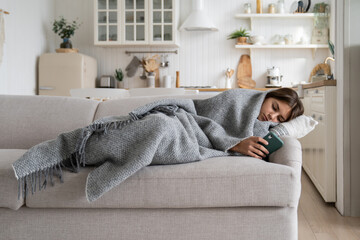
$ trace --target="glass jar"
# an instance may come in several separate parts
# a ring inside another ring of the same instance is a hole
[[[275,13],[275,4],[269,4],[268,9],[268,13],[273,14]]]
[[[244,13],[250,14],[251,12],[251,3],[245,3],[244,6]]]

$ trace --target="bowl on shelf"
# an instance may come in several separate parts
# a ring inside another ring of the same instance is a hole
[[[250,41],[255,45],[261,45],[263,43],[264,37],[264,36],[259,35],[255,35],[250,37]]]

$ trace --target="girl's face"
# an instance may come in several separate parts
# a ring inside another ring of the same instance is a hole
[[[274,98],[267,98],[263,103],[257,120],[264,121],[280,122],[284,122],[290,117],[291,111],[291,107],[285,102],[278,100]]]

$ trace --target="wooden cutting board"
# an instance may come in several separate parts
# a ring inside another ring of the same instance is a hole
[[[242,55],[239,61],[238,67],[237,70],[237,82],[239,87],[241,88],[245,88],[249,89],[251,88],[255,88],[256,84],[256,83],[252,78],[252,73],[251,60],[249,55]]]

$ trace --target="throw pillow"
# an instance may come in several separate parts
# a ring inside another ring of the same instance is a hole
[[[280,136],[284,135],[288,135],[297,138],[301,138],[305,136],[313,130],[318,123],[318,122],[311,117],[305,115],[301,115],[287,122],[284,122],[279,124],[270,130]]]

